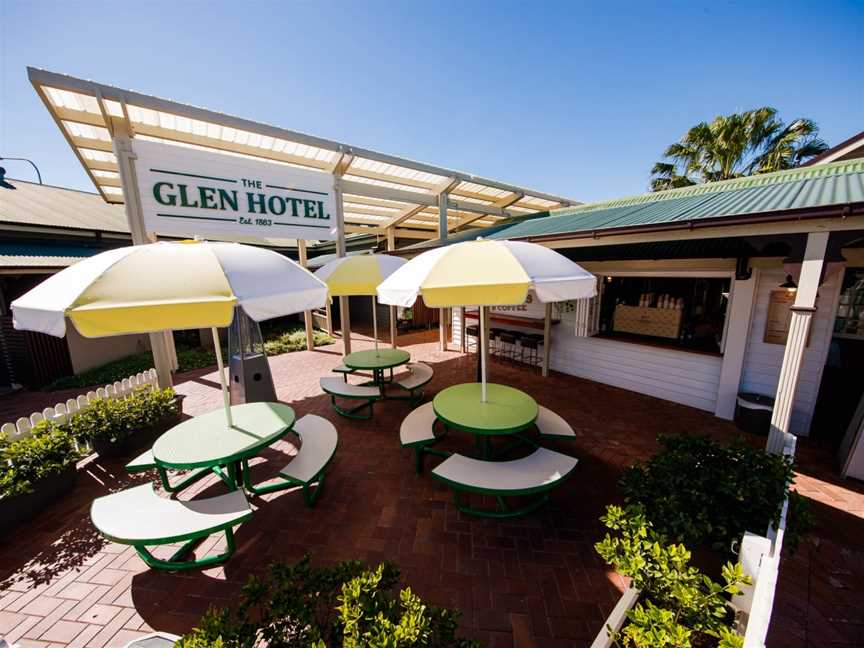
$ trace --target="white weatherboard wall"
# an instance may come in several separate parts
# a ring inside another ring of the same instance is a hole
[[[841,286],[842,272],[838,272],[829,277],[819,290],[817,309],[811,324],[810,343],[806,350],[792,416],[790,430],[794,435],[808,435],[831,338],[834,320]],[[771,291],[777,289],[785,280],[785,271],[781,268],[761,271],[742,374],[741,390],[775,396],[785,347],[779,344],[768,344],[763,342],[770,295]]]

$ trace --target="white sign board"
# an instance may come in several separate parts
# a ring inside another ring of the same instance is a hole
[[[529,291],[525,301],[521,304],[508,306],[489,306],[489,312],[494,315],[513,315],[525,318],[536,319],[545,319],[545,305],[537,299],[533,291]]]
[[[190,237],[195,235],[218,240],[293,238],[312,240],[336,239],[336,211],[334,177],[330,174],[236,156],[134,138],[135,165],[146,231]]]

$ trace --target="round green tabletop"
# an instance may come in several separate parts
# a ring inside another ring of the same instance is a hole
[[[355,352],[347,355],[343,361],[346,366],[352,369],[367,370],[385,369],[398,366],[407,363],[410,359],[410,354],[406,351],[399,349],[386,348],[377,350],[372,349]]]
[[[529,395],[517,389],[501,384],[487,383],[487,402],[481,403],[481,383],[466,383],[449,387],[441,391],[434,397],[433,408],[438,418],[448,425],[467,432],[482,435],[499,435],[514,434],[530,426],[535,420],[538,414],[537,402]]]
[[[156,464],[166,468],[192,468],[207,467],[230,463],[253,455],[286,435],[294,424],[295,414],[292,408],[280,403],[256,402],[230,407],[235,424],[231,427],[227,426],[226,414],[223,408],[186,420],[162,434],[153,445],[153,455]]]

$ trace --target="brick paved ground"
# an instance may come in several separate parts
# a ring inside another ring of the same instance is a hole
[[[731,425],[704,412],[571,377],[555,375],[545,380],[526,370],[492,364],[492,379],[520,387],[571,421],[579,436],[572,445],[558,444],[581,459],[574,477],[554,494],[550,506],[518,521],[480,521],[457,513],[448,492],[427,475],[415,475],[411,454],[398,446],[398,424],[410,407],[397,401],[379,404],[372,422],[349,422],[333,414],[316,381],[340,361],[339,345],[272,358],[277,394],[301,415],[314,412],[333,421],[340,433],[340,447],[329,473],[327,487],[315,509],[306,509],[298,492],[284,492],[255,500],[256,515],[237,532],[238,551],[227,565],[197,573],[170,574],[148,571],[131,548],[102,541],[89,523],[87,511],[92,498],[143,480],[125,476],[120,461],[91,460],[83,466],[76,490],[31,522],[0,539],[0,634],[24,646],[118,646],[152,628],[182,633],[190,628],[209,604],[228,604],[246,577],[275,559],[295,560],[308,550],[318,562],[360,558],[374,563],[388,557],[398,563],[411,587],[430,602],[461,608],[465,632],[493,646],[532,645],[547,647],[588,645],[625,584],[594,555],[593,544],[602,534],[597,519],[606,504],[616,499],[615,481],[624,467],[655,452],[658,432],[706,432],[724,439],[737,434]],[[818,526],[811,542],[783,561],[770,646],[864,645],[864,487],[834,480],[828,453],[805,442],[800,445],[800,490],[813,499]],[[473,379],[474,359],[437,351],[432,333],[402,339],[414,357],[430,363],[436,371],[429,395],[446,385]],[[183,410],[192,416],[219,405],[218,383],[212,370],[178,376],[178,391],[187,395]],[[57,401],[54,395],[28,394],[0,399],[0,417],[6,420]],[[283,442],[254,468],[260,479],[276,474],[294,448]],[[205,482],[194,492],[220,492],[220,484]],[[451,447],[469,447],[470,440],[453,437]],[[219,550],[212,541],[201,550]]]

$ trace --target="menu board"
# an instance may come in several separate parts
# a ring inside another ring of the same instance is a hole
[[[788,337],[792,313],[791,308],[794,304],[797,292],[783,289],[781,290],[774,290],[770,292],[763,342],[773,344],[785,344]]]

